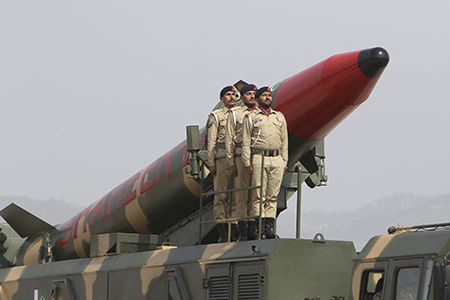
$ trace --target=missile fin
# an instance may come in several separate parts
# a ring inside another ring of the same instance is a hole
[[[236,82],[233,86],[240,91],[242,87],[248,84],[248,83],[242,80],[240,80]]]
[[[13,203],[12,203],[0,212],[0,216],[23,238],[40,234],[54,230],[56,228],[34,215],[22,208]]]

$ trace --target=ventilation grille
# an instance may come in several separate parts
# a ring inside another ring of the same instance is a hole
[[[229,277],[227,276],[218,276],[216,277],[210,277],[209,286],[209,299],[212,300],[228,300],[229,298]]]
[[[259,274],[246,274],[244,275],[239,275],[238,288],[238,300],[250,300],[254,299],[258,300],[259,298],[260,285],[259,280]]]

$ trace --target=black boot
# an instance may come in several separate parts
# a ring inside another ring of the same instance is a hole
[[[217,228],[219,237],[218,242],[219,243],[223,243],[228,241],[228,231],[227,229],[228,225],[224,223],[220,223],[216,226]]]
[[[236,242],[238,238],[239,234],[239,229],[238,224],[231,224],[231,240],[232,242]]]
[[[266,238],[268,239],[272,239],[276,238],[276,236],[273,231],[274,227],[274,225],[275,219],[273,218],[263,218],[263,222],[265,220],[264,225]]]
[[[248,237],[248,225],[247,221],[240,221],[238,222],[239,228],[239,235],[238,240],[241,241],[247,241]]]
[[[258,237],[257,224],[255,220],[251,220],[253,221],[248,221],[248,229],[247,240],[256,240]]]

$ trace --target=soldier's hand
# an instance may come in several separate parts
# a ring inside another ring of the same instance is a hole
[[[250,174],[248,175],[253,175],[253,167],[252,166],[248,166],[247,168],[246,166],[246,173]]]
[[[213,177],[217,176],[216,175],[216,166],[211,166],[210,168],[210,172]]]
[[[231,166],[230,169],[230,173],[235,177],[239,176],[238,175],[237,167],[235,166]]]

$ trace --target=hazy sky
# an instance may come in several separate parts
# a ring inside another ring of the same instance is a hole
[[[63,199],[86,206],[99,198],[162,155],[185,138],[185,125],[204,124],[208,114],[217,102],[220,89],[241,79],[261,86],[276,83],[335,54],[379,46],[389,51],[391,60],[369,99],[332,132],[326,140],[328,187],[303,192],[303,210],[349,210],[394,193],[409,192],[420,195],[438,195],[450,192],[448,181],[450,162],[447,156],[449,145],[450,110],[448,77],[450,40],[449,1],[439,1],[327,1],[0,1],[0,195]]]

